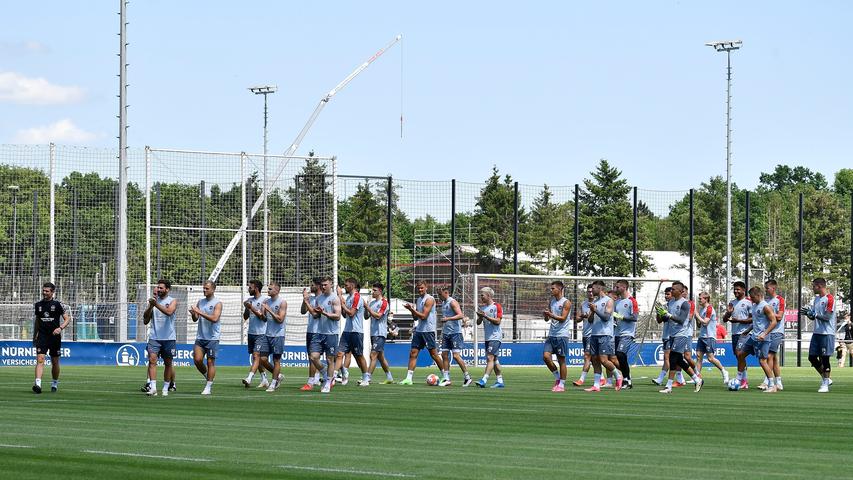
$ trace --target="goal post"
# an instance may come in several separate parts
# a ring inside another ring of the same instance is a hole
[[[570,315],[572,319],[586,297],[586,286],[599,279],[605,283],[608,291],[614,287],[617,280],[628,281],[630,293],[637,299],[639,314],[635,339],[638,349],[630,355],[631,360],[641,359],[639,352],[645,342],[660,338],[661,325],[656,322],[654,312],[656,306],[664,303],[663,295],[665,284],[673,280],[661,278],[639,277],[611,277],[477,273],[462,277],[459,301],[467,317],[474,321],[479,303],[479,290],[484,287],[490,287],[495,293],[494,300],[502,305],[503,314],[502,329],[504,342],[523,342],[534,343],[543,342],[547,336],[550,324],[543,319],[543,311],[547,309],[550,296],[549,287],[552,282],[561,281],[564,285],[564,296],[572,302]],[[473,324],[472,335],[474,366],[480,366],[481,343],[483,338],[483,326]],[[572,321],[571,336],[572,341],[581,341],[583,324]]]

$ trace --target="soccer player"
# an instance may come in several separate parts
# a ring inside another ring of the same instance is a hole
[[[614,307],[614,316],[618,321],[616,336],[616,355],[618,362],[618,366],[623,375],[623,379],[624,388],[631,389],[632,385],[629,360],[628,356],[635,343],[634,338],[636,334],[636,327],[639,316],[639,308],[636,299],[630,295],[628,288],[628,282],[625,280],[617,280],[615,288],[619,298]]]
[[[310,349],[310,359],[317,369],[323,372],[325,379],[320,393],[329,393],[334,383],[335,372],[330,372],[329,369],[334,369],[335,363],[336,350],[338,343],[338,335],[342,309],[339,298],[332,290],[332,279],[328,275],[320,278],[320,292],[312,304],[309,300],[308,292],[303,291],[303,298],[306,311],[311,315],[319,315],[318,332],[314,337]],[[326,355],[327,366],[323,367],[320,359],[322,355]]]
[[[450,371],[450,354],[461,369],[464,377],[463,387],[468,387],[473,381],[465,363],[461,356],[461,352],[464,340],[462,330],[462,325],[464,318],[458,302],[450,296],[450,289],[442,286],[439,290],[439,296],[442,300],[442,313],[444,324],[442,329],[441,354],[443,365],[442,370],[443,378],[439,386],[451,386]]]
[[[672,340],[670,355],[670,367],[669,376],[666,386],[659,392],[667,394],[672,393],[672,388],[675,375],[675,367],[679,366],[692,377],[695,383],[695,392],[699,392],[705,382],[699,374],[694,371],[684,358],[685,344],[690,343],[690,330],[689,323],[693,321],[690,315],[691,308],[689,302],[683,298],[684,285],[680,282],[673,282],[672,287],[672,296],[674,300],[670,303],[668,311],[659,311],[660,316],[669,321],[673,321]]]
[[[735,299],[729,302],[727,306],[727,310],[723,318],[723,322],[732,322],[731,333],[731,338],[732,350],[738,359],[737,371],[738,371],[736,379],[740,382],[740,389],[748,389],[747,370],[746,362],[741,360],[738,352],[742,350],[744,344],[749,337],[748,334],[752,328],[752,320],[751,316],[752,308],[752,303],[746,296],[746,284],[740,280],[733,283],[733,291]]]
[[[605,285],[603,281],[597,280],[592,283],[594,299],[589,306],[590,310],[593,315],[592,333],[589,342],[590,355],[593,364],[594,376],[594,384],[583,391],[590,392],[599,392],[602,375],[602,367],[615,375],[615,387],[617,391],[621,390],[623,379],[622,375],[610,358],[616,354],[613,342],[613,321],[614,301],[609,295],[605,294]]]
[[[784,346],[785,323],[784,322],[785,302],[784,297],[777,294],[778,283],[773,279],[769,279],[765,283],[766,300],[768,304],[773,310],[777,320],[776,326],[770,334],[769,338],[770,344],[768,361],[773,371],[776,389],[782,391],[784,388],[782,383],[780,362],[781,350]],[[765,379],[765,382],[757,388],[764,389],[769,383],[769,379]]]
[[[587,284],[587,299],[582,302],[581,309],[575,313],[575,323],[583,321],[582,332],[582,341],[584,360],[581,374],[578,380],[574,381],[573,385],[579,387],[584,385],[586,377],[591,366],[591,359],[589,353],[589,347],[588,343],[592,328],[592,323],[591,318],[592,314],[589,308],[589,304],[593,301],[594,297],[592,290],[592,284]]]
[[[696,368],[696,364],[693,360],[692,355],[693,351],[692,346],[693,337],[695,332],[695,325],[694,320],[696,308],[695,302],[690,298],[688,286],[684,285],[684,290],[682,296],[690,305],[689,321],[687,323],[689,327],[688,333],[689,339],[684,355],[685,360],[695,372],[701,375],[701,370]],[[682,384],[682,385],[686,383],[681,369],[677,367],[676,381]]]
[[[436,314],[435,309],[436,303],[434,297],[427,293],[427,283],[423,280],[417,280],[416,285],[418,296],[414,305],[407,303],[403,305],[418,322],[416,330],[412,336],[410,353],[406,378],[398,384],[403,385],[412,385],[412,379],[416,366],[418,354],[422,349],[426,348],[436,365],[441,369],[443,363],[436,349]]]
[[[34,336],[33,341],[36,351],[35,381],[32,387],[33,392],[39,395],[42,391],[41,383],[45,362],[45,355],[49,355],[51,359],[51,370],[52,378],[51,391],[55,393],[58,389],[60,370],[61,333],[68,325],[70,321],[70,315],[62,304],[54,298],[56,286],[52,283],[48,282],[42,285],[42,300],[34,304]]]
[[[347,278],[343,283],[348,296],[344,299],[342,289],[337,286],[337,293],[345,320],[345,325],[340,339],[336,356],[335,370],[343,372],[341,385],[347,385],[349,376],[348,369],[350,358],[349,354],[355,357],[356,362],[362,373],[362,378],[359,382],[359,386],[367,382],[367,364],[363,354],[364,334],[363,323],[366,300],[362,298],[359,291],[361,287],[354,278]],[[348,359],[344,365],[345,354]]]
[[[384,354],[384,348],[388,331],[388,323],[389,305],[387,299],[384,298],[384,284],[377,282],[372,285],[372,299],[365,308],[365,310],[372,320],[371,325],[371,342],[370,363],[368,368],[367,381],[361,386],[368,386],[372,379],[372,375],[378,361],[386,375],[386,380],[381,384],[393,384],[394,380],[387,361]]]
[[[281,369],[281,358],[284,352],[284,347],[286,332],[286,324],[287,302],[280,295],[280,287],[279,283],[275,281],[271,281],[267,288],[268,295],[263,304],[263,310],[266,320],[266,352],[261,353],[262,356],[271,354],[273,359],[272,365],[272,380],[265,392],[274,392],[281,384],[284,376],[280,373]]]
[[[697,366],[696,370],[701,372],[704,355],[708,355],[708,361],[716,367],[722,374],[724,386],[729,380],[729,376],[727,371],[715,356],[716,338],[717,315],[713,307],[710,303],[710,295],[706,292],[699,293],[699,308],[694,313],[694,317],[700,324],[699,338],[697,342]]]
[[[745,363],[748,355],[753,354],[759,359],[759,363],[768,381],[768,385],[764,392],[773,393],[777,391],[773,373],[768,361],[770,343],[769,338],[770,333],[776,326],[777,320],[772,308],[767,303],[764,298],[764,292],[762,288],[756,285],[749,289],[749,296],[753,305],[751,314],[753,322],[751,334],[738,354],[738,361]]]
[[[815,321],[813,334],[810,343],[808,360],[822,378],[822,382],[818,392],[823,393],[829,392],[829,387],[832,383],[831,376],[830,356],[834,350],[836,326],[836,317],[834,297],[827,292],[826,280],[822,278],[815,278],[812,283],[812,289],[816,296],[811,307],[803,307],[801,312]]]
[[[210,395],[216,372],[215,361],[218,353],[221,329],[220,318],[222,310],[222,303],[214,296],[216,285],[212,280],[206,280],[202,285],[204,296],[196,304],[190,308],[189,312],[193,322],[198,322],[197,335],[193,349],[193,358],[196,368],[206,379],[206,384],[201,394]],[[203,363],[206,355],[208,364]]]
[[[175,313],[177,308],[178,302],[170,296],[171,283],[164,279],[159,279],[154,291],[155,296],[148,299],[148,306],[143,314],[143,321],[145,325],[149,325],[147,349],[148,359],[148,383],[142,390],[149,396],[157,396],[156,381],[156,373],[158,357],[164,360],[164,375],[163,396],[168,395],[169,382],[174,380],[173,361],[176,351]]]
[[[318,333],[318,329],[319,315],[308,314],[307,305],[316,306],[315,302],[320,290],[321,279],[318,277],[314,277],[310,289],[310,294],[307,294],[307,301],[303,300],[301,307],[301,314],[307,315],[306,334],[306,350],[309,356],[309,360],[308,364],[309,372],[308,378],[306,384],[299,389],[305,391],[311,391],[315,385],[320,382],[320,371],[310,359],[311,349],[311,344],[314,338]],[[303,288],[303,297],[306,297],[306,290]]]
[[[544,362],[555,378],[555,383],[551,392],[565,392],[566,366],[566,357],[568,353],[569,333],[569,316],[571,308],[571,301],[564,297],[564,283],[558,280],[552,282],[549,287],[551,296],[548,308],[543,311],[544,320],[550,323],[549,332],[544,344],[543,355]],[[553,355],[557,356],[559,367],[553,362]]]
[[[662,315],[656,315],[656,319],[658,323],[662,323],[661,340],[661,348],[663,352],[663,364],[658,377],[651,381],[656,385],[663,385],[664,380],[667,376],[670,369],[670,365],[669,360],[671,348],[671,330],[672,332],[671,322],[665,320]],[[665,287],[664,292],[665,307],[661,309],[667,311],[673,299],[672,294],[672,287]]]
[[[483,324],[484,330],[484,339],[486,350],[487,363],[483,377],[476,384],[481,388],[485,388],[492,370],[496,375],[496,382],[489,388],[504,388],[504,382],[498,358],[502,339],[502,332],[501,323],[503,314],[501,305],[493,300],[495,293],[493,289],[489,287],[484,287],[480,289],[480,300],[481,306],[477,311],[477,325]]]
[[[265,367],[261,364],[260,357],[260,353],[254,349],[258,338],[266,333],[265,317],[262,312],[264,298],[261,292],[262,288],[262,284],[259,280],[253,279],[248,282],[248,293],[251,296],[244,301],[244,306],[243,319],[249,322],[247,334],[247,345],[249,354],[252,355],[252,363],[247,377],[242,380],[243,385],[249,389],[253,378],[257,371],[260,371],[262,379],[258,388],[267,388],[269,384],[267,377]]]

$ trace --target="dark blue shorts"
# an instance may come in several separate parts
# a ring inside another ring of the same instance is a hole
[[[313,336],[309,351],[311,353],[322,353],[326,355],[335,355],[338,344],[338,335],[334,334],[323,334],[317,333]]]
[[[147,346],[147,352],[157,354],[160,358],[167,359],[172,359],[176,353],[176,340],[155,340],[149,339]]]
[[[263,343],[262,347],[263,349],[259,351],[262,355],[267,355],[272,354],[274,359],[278,359],[283,355],[284,349],[284,344],[285,336],[265,336],[265,340],[262,342],[259,338],[257,343]]]
[[[747,341],[751,336],[751,334],[741,335],[743,334],[732,334],[732,348],[734,352],[739,351],[743,349]]]
[[[461,333],[455,333],[453,334],[442,334],[441,351],[444,352],[444,351],[461,352],[463,346],[464,338]]]
[[[691,344],[691,337],[671,337],[671,350],[676,352],[683,353],[689,351]]]
[[[615,354],[614,341],[612,336],[606,335],[591,335],[589,342],[590,356],[613,355]]]
[[[698,353],[709,354],[714,354],[716,347],[716,339],[708,337],[702,337],[697,340],[697,345],[696,349]]]
[[[317,334],[313,332],[306,332],[306,349],[310,354],[310,350],[312,342],[314,338]]]
[[[346,332],[346,331],[341,334],[338,346],[338,353],[350,353],[356,356],[363,356],[363,333],[357,332]]]
[[[665,338],[662,339],[662,350],[666,351],[672,349],[672,336]]]
[[[745,353],[749,355],[754,355],[760,359],[767,359],[769,354],[770,340],[759,340],[750,335],[748,339],[744,342],[742,350]]]
[[[247,349],[249,353],[253,353],[255,350],[255,345],[257,341],[258,337],[261,337],[265,335],[250,334],[247,334]]]
[[[544,345],[544,353],[550,353],[555,354],[559,356],[565,357],[568,353],[569,349],[569,339],[566,337],[550,337],[550,336],[546,338]]]
[[[630,349],[635,345],[635,341],[634,337],[630,336],[621,336],[619,337],[615,337],[615,348],[616,352],[620,352],[626,354],[626,355],[630,353]]]
[[[809,356],[829,356],[834,353],[835,343],[835,335],[819,334],[813,334],[810,341],[809,348]]]
[[[434,350],[436,347],[436,336],[435,332],[419,332],[415,331],[413,335],[411,342],[411,348],[414,349],[421,350],[425,349],[430,350]]]
[[[772,353],[777,354],[780,350],[784,342],[784,333],[777,332],[769,334],[769,339],[770,343],[769,352]]]
[[[485,349],[487,354],[497,357],[501,346],[501,341],[497,340],[491,340],[485,342]]]
[[[217,358],[218,353],[219,349],[219,340],[214,340],[196,339],[194,346],[200,347],[208,358],[213,359]]]
[[[386,341],[386,336],[371,336],[371,352],[384,352],[384,349]]]
[[[589,352],[589,337],[585,335],[582,339],[583,352],[588,354]]]

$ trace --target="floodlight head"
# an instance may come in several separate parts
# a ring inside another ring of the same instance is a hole
[[[253,93],[256,94],[268,94],[273,93],[277,91],[277,85],[265,85],[263,86],[256,86],[247,88]]]
[[[704,45],[714,48],[717,52],[730,51],[736,50],[741,48],[743,42],[740,40],[729,40],[727,41],[720,41],[708,42]]]

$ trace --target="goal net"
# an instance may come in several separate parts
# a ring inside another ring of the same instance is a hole
[[[573,318],[587,298],[587,286],[596,280],[604,281],[607,291],[613,289],[617,280],[626,280],[629,284],[629,291],[637,300],[639,311],[635,340],[638,346],[635,352],[629,354],[632,364],[641,361],[639,353],[643,343],[660,340],[661,326],[655,319],[654,307],[664,304],[664,289],[671,280],[656,278],[607,277],[493,274],[473,274],[463,276],[456,293],[466,317],[472,320],[471,340],[474,348],[475,364],[479,364],[482,351],[484,334],[482,325],[475,326],[476,310],[479,304],[479,290],[489,286],[495,293],[494,301],[501,304],[503,312],[502,329],[504,342],[543,342],[549,332],[549,322],[544,321],[542,312],[548,308],[550,296],[549,287],[552,282],[561,281],[565,285],[564,296],[572,302],[571,317]],[[572,322],[570,337],[574,341],[581,342],[583,322]]]

